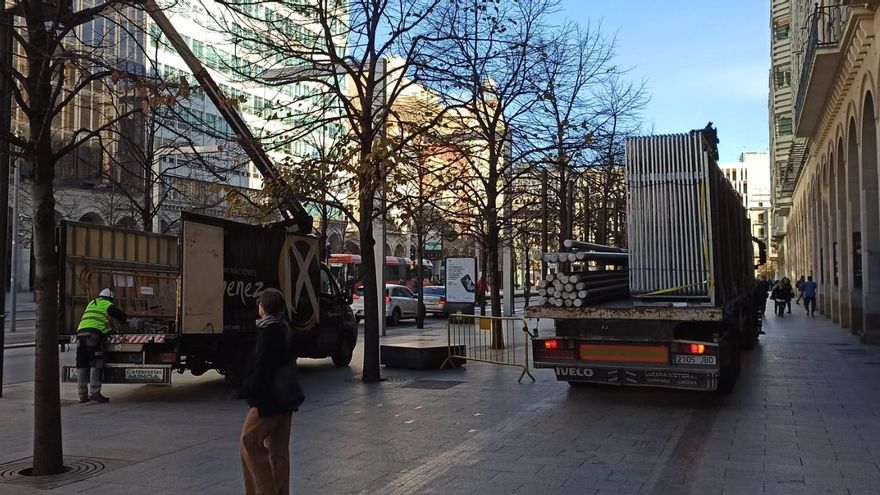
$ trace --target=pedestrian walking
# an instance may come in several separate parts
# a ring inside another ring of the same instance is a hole
[[[802,275],[797,282],[796,281],[795,287],[798,293],[798,297],[795,304],[799,305],[803,298],[803,290],[802,286],[805,281],[805,276]]]
[[[817,290],[818,284],[814,281],[812,276],[808,276],[806,281],[800,286],[803,294],[804,307],[808,316],[814,316],[815,312]]]
[[[260,318],[257,322],[259,333],[254,351],[247,365],[241,392],[250,408],[241,430],[240,451],[246,495],[287,495],[289,491],[290,462],[289,445],[292,423],[292,413],[298,405],[284,404],[285,400],[278,396],[277,382],[283,378],[279,372],[284,368],[295,370],[296,363],[293,357],[295,344],[293,334],[284,318],[285,304],[284,296],[278,289],[266,289],[258,296],[258,309]]]
[[[106,335],[111,332],[111,318],[125,324],[128,316],[114,304],[114,298],[111,289],[106,288],[101,290],[97,298],[87,304],[76,333],[78,343],[76,355],[77,379],[79,400],[81,404],[91,401],[102,403],[109,402],[109,398],[101,395],[103,362],[103,342]]]
[[[783,283],[785,287],[786,292],[785,293],[787,297],[786,302],[785,300],[787,310],[787,314],[791,314],[791,300],[794,299],[794,288],[792,287],[790,279],[787,278],[783,278]]]
[[[786,304],[790,304],[791,296],[791,291],[790,286],[786,286],[784,280],[777,283],[774,287],[771,293],[771,299],[773,299],[775,303],[775,314],[780,317],[784,317]]]

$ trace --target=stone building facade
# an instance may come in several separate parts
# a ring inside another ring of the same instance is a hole
[[[822,312],[869,343],[880,343],[880,200],[878,196],[878,93],[880,86],[880,45],[875,35],[880,31],[879,1],[842,5],[838,2],[818,2],[795,0],[784,2],[773,0],[773,23],[788,18],[791,28],[791,73],[793,101],[791,107],[793,130],[788,156],[774,156],[775,213],[785,219],[785,229],[776,236],[780,249],[780,274],[787,276],[812,275],[819,284],[819,306]],[[787,4],[785,9],[776,10],[777,4]]]

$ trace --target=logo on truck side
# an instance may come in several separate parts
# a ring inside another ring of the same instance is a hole
[[[558,367],[554,369],[557,375],[557,376],[570,377],[593,377],[594,373],[592,369],[586,368],[577,368],[573,367],[563,368]]]

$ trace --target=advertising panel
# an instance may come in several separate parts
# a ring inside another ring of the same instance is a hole
[[[474,304],[476,299],[477,269],[476,259],[471,257],[464,258],[446,258],[446,298],[448,303],[465,303]]]

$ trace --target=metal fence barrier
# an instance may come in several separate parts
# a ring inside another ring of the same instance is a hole
[[[458,314],[449,315],[447,327],[448,335],[448,356],[442,367],[449,365],[458,365],[468,360],[487,363],[518,367],[522,369],[518,383],[527,375],[535,381],[529,369],[529,357],[530,337],[537,336],[530,332],[526,320],[521,317],[500,317]]]

